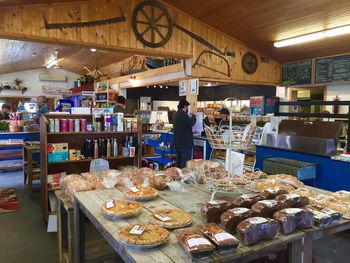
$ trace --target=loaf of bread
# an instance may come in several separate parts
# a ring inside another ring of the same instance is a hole
[[[209,223],[211,224],[202,225],[198,226],[199,230],[214,244],[215,244],[217,252],[221,254],[227,253],[231,253],[235,251],[239,243],[239,240],[237,239],[232,235],[226,232],[215,224],[213,223]]]
[[[311,206],[307,206],[305,209],[312,212],[314,216],[314,221],[316,226],[323,227],[324,227],[337,222],[341,219],[342,215],[339,213],[333,210],[327,208],[323,208],[315,205],[309,205]]]
[[[221,226],[227,231],[232,234],[236,233],[237,225],[242,221],[250,217],[252,217],[252,213],[248,208],[242,207],[238,207],[236,208],[228,209],[227,211],[222,214],[220,218]]]
[[[182,177],[182,170],[176,167],[172,167],[167,169],[164,171],[165,174],[169,176],[175,181],[180,181]]]
[[[272,218],[274,213],[277,211],[288,207],[287,203],[282,201],[279,202],[275,200],[261,200],[257,202],[251,207],[251,211],[253,214],[253,216],[258,216],[263,217]]]
[[[258,201],[264,199],[258,194],[244,194],[238,197],[233,200],[233,205],[234,203],[235,207],[244,207],[249,208],[255,203]]]
[[[269,176],[269,179],[273,179],[280,182],[281,183],[286,185],[290,185],[294,187],[295,188],[300,188],[304,186],[304,183],[299,180],[295,177],[290,175],[282,174],[276,174],[278,175],[273,175]]]
[[[150,186],[158,190],[163,190],[169,186],[167,184],[172,181],[172,177],[168,174],[164,173],[157,173],[149,177],[148,178]]]
[[[215,246],[206,238],[198,231],[192,228],[185,228],[183,229],[179,229],[174,231],[177,238],[180,243],[185,250],[195,259],[201,259],[206,258],[210,256],[214,250]]]
[[[304,209],[298,208],[286,208],[275,213],[273,217],[275,220],[279,222],[280,226],[280,232],[284,234],[288,234],[293,232],[299,229],[305,229],[312,228],[314,225],[314,216],[312,212]]]
[[[309,204],[309,198],[305,196],[301,196],[296,194],[283,194],[276,197],[275,200],[279,202],[285,202],[288,206],[290,208],[298,208],[303,207]]]
[[[261,193],[260,191],[260,196],[264,199],[273,199],[279,195],[285,194],[289,194],[288,193],[286,190],[278,189],[264,189]]]
[[[205,203],[202,207],[201,212],[203,216],[204,221],[207,223],[219,223],[220,221],[220,217],[225,211],[234,207],[235,207],[232,203],[224,200],[216,200]]]
[[[273,219],[269,219],[261,217],[252,217],[245,220],[238,224],[237,228],[237,232],[239,235],[244,245],[251,245],[255,244],[261,240],[270,240],[276,238],[279,233],[279,223]]]

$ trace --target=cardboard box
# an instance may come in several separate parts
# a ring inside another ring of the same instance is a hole
[[[51,143],[53,144],[48,144],[48,162],[57,162],[69,160],[69,154],[68,143]]]

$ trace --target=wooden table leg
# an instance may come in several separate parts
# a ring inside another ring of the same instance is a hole
[[[80,208],[79,201],[78,203],[75,199],[74,202],[74,251],[75,263],[81,263],[85,262],[85,215]]]
[[[69,210],[68,208],[67,215],[67,229],[68,229],[67,233],[68,243],[68,253],[70,262],[73,263],[74,261],[74,217],[73,210]]]
[[[59,259],[59,263],[62,263],[63,261],[63,251],[62,228],[62,212],[63,206],[60,200],[59,200],[58,204],[58,208],[57,211],[58,211],[57,215],[58,233],[58,243]]]
[[[313,255],[313,239],[312,234],[308,234],[304,237],[303,244],[303,263],[312,263]]]
[[[289,244],[288,243],[289,259],[289,263],[301,263],[302,261],[302,255],[303,241],[301,238],[293,241]]]

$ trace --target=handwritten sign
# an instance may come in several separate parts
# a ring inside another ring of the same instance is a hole
[[[109,162],[107,160],[101,159],[96,159],[92,161],[91,160],[90,167],[90,172],[95,172],[100,173],[104,172],[104,171],[109,169]]]

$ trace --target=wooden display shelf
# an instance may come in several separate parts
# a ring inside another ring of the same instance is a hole
[[[48,162],[48,165],[52,165],[66,163],[77,163],[86,162],[90,162],[96,159],[92,158],[85,158],[87,159],[77,160],[71,160],[56,162]],[[118,156],[116,157],[107,157],[95,158],[98,159],[111,160],[124,159],[135,158],[136,156],[134,157]]]
[[[23,168],[23,166],[19,166],[13,165],[15,166],[0,166],[0,171],[13,170],[18,170]]]
[[[116,137],[119,143],[124,140],[128,135],[133,135],[138,143],[136,147],[138,153],[141,153],[141,124],[139,121],[138,124],[137,131],[109,132],[104,131],[100,132],[58,132],[49,133],[48,128],[49,124],[48,119],[75,118],[83,118],[87,120],[87,122],[92,122],[93,115],[89,114],[73,115],[58,114],[56,115],[45,115],[40,120],[40,172],[41,194],[42,210],[45,221],[47,221],[50,214],[49,208],[48,197],[48,193],[58,189],[48,189],[47,176],[48,174],[52,174],[64,172],[68,174],[78,174],[89,171],[90,162],[95,159],[74,160],[70,160],[59,162],[48,163],[48,144],[67,142],[70,149],[83,149],[85,140],[95,138]],[[110,169],[116,169],[121,165],[134,165],[139,167],[141,163],[141,155],[137,155],[134,157],[126,157],[122,156],[103,158],[101,158],[109,161]]]
[[[96,135],[107,134],[105,135],[112,134],[136,134],[139,132],[135,131],[109,131],[111,132],[106,131],[103,131],[99,132],[49,132],[47,133],[48,137],[50,135],[80,135],[78,136],[85,135]]]

